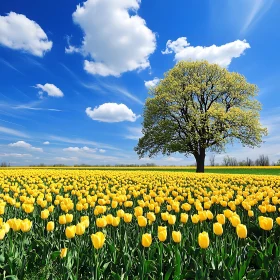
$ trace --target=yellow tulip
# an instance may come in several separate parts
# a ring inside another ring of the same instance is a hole
[[[187,223],[188,219],[188,214],[185,213],[181,213],[180,218],[181,223],[185,223],[183,224]]]
[[[22,232],[26,232],[30,231],[30,230],[32,226],[32,221],[28,220],[29,219],[25,219],[22,221],[21,222],[20,228]]]
[[[197,224],[200,220],[199,215],[197,214],[195,214],[191,216],[192,223]]]
[[[150,246],[152,242],[152,238],[151,234],[146,233],[142,235],[142,245],[145,247],[150,247]]]
[[[280,225],[280,217],[277,217],[276,220],[277,224]]]
[[[161,217],[163,221],[167,221],[170,214],[167,212],[163,212],[162,214],[161,212]]]
[[[74,232],[78,235],[83,235],[85,231],[85,227],[84,223],[80,222],[82,223],[78,223],[76,226],[76,231]]]
[[[98,218],[96,219],[96,223],[97,227],[103,228],[107,226],[107,222],[105,217],[103,218]]]
[[[73,215],[71,214],[66,214],[65,217],[66,217],[66,221],[67,223],[71,223],[73,220]]]
[[[120,217],[113,217],[112,224],[112,226],[117,227],[119,225],[120,221]]]
[[[238,224],[236,228],[236,232],[239,238],[243,239],[247,237],[247,230],[246,225],[240,224]]]
[[[262,229],[268,231],[272,229],[273,227],[273,219],[268,217],[260,216],[259,217],[259,224]]]
[[[61,251],[60,256],[61,258],[65,258],[67,254],[67,250],[69,250],[67,248],[63,248]]]
[[[125,213],[124,210],[120,209],[117,211],[117,217],[122,218],[123,218]]]
[[[173,225],[175,224],[176,220],[176,216],[174,215],[169,215],[168,220],[168,224]]]
[[[158,226],[158,239],[162,242],[164,242],[167,238],[167,227],[165,226]]]
[[[143,208],[139,206],[138,206],[134,208],[134,214],[136,217],[144,215],[143,214]]]
[[[231,218],[230,216],[230,221],[233,227],[237,227],[238,224],[242,224],[241,223],[239,216],[235,215],[234,214]]]
[[[147,215],[147,219],[148,217],[149,221],[154,222],[156,219],[156,217],[154,213],[152,212],[148,212]]]
[[[132,218],[132,214],[129,213],[125,213],[123,219],[124,217],[124,222],[129,223],[131,222]]]
[[[3,240],[5,236],[5,234],[6,234],[4,229],[0,229],[0,240]]]
[[[181,232],[179,231],[172,231],[172,238],[174,242],[179,243],[181,242]]]
[[[218,214],[216,218],[217,218],[217,220],[221,225],[225,224],[225,215],[223,214]]]
[[[205,232],[199,233],[198,240],[199,246],[204,249],[208,248],[209,244],[209,237],[208,233],[204,231]]]
[[[74,225],[66,227],[65,233],[67,238],[70,239],[75,237],[76,231],[76,227],[77,226]]]
[[[147,219],[143,216],[139,216],[137,217],[138,223],[138,225],[141,227],[145,227],[147,224]]]
[[[66,224],[67,220],[66,222],[66,216],[65,215],[61,215],[60,217],[59,215],[59,224],[63,225]]]
[[[113,220],[113,215],[112,214],[108,214],[106,217],[106,221],[108,225],[111,225]]]
[[[217,223],[214,223],[213,226],[213,230],[214,234],[218,235],[219,236],[223,234],[223,230],[222,223],[221,225],[218,221]]]
[[[105,236],[102,232],[98,232],[96,233],[91,235],[91,237],[92,243],[95,249],[99,249],[103,247],[105,240]]]
[[[213,218],[213,213],[209,210],[206,211],[207,218],[208,220],[212,220]]]
[[[53,221],[49,221],[47,224],[47,228],[46,226],[47,231],[53,231],[54,230],[54,226],[55,226]]]
[[[43,219],[47,219],[49,216],[49,212],[46,208],[45,210],[41,211],[41,218]]]

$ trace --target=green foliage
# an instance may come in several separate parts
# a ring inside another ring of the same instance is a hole
[[[267,130],[260,125],[259,118],[260,103],[254,98],[258,91],[256,86],[247,82],[244,76],[227,70],[215,64],[210,64],[206,61],[198,62],[188,62],[182,61],[169,71],[156,87],[151,89],[151,97],[147,99],[144,110],[143,132],[144,136],[140,138],[135,150],[141,158],[146,154],[151,157],[160,153],[169,155],[176,152],[194,155],[198,164],[203,163],[204,170],[205,151],[209,150],[219,152],[223,151],[226,144],[231,143],[236,139],[244,146],[254,147],[261,144],[263,136],[267,134]]]

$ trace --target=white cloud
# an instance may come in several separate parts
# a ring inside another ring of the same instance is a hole
[[[228,67],[230,64],[233,58],[236,58],[243,54],[246,49],[250,47],[249,43],[246,42],[246,40],[240,41],[242,40],[238,40],[219,46],[213,45],[208,47],[198,46],[194,47],[189,44],[186,37],[182,37],[174,41],[168,40],[165,51],[162,51],[162,54],[166,54],[175,53],[175,61],[186,60],[192,61],[201,60],[206,60],[210,62],[210,63],[214,63],[218,64],[223,67]]]
[[[53,84],[46,83],[45,85],[38,84],[34,87],[40,89],[43,91],[39,91],[39,95],[42,97],[43,96],[43,92],[46,92],[48,96],[57,97],[63,97],[64,95],[62,91],[57,87]]]
[[[55,157],[55,160],[58,161],[71,161],[76,162],[80,160],[76,157],[67,157],[69,158],[63,157]]]
[[[76,152],[96,152],[96,149],[92,149],[87,147],[88,146],[85,146],[80,148],[78,147],[72,147],[64,148],[63,151]]]
[[[171,162],[178,162],[184,160],[182,158],[178,158],[170,156],[166,158],[163,158],[164,161]]]
[[[51,143],[48,141],[43,142],[44,145],[49,145]]]
[[[34,147],[30,144],[24,141],[16,141],[18,142],[8,144],[8,146],[13,147],[15,147],[22,148],[30,150],[35,151],[43,152],[43,149],[42,148],[38,148]]]
[[[149,89],[149,88],[153,88],[154,87],[159,83],[160,79],[156,77],[157,78],[153,78],[155,79],[149,81],[145,81],[145,87]]]
[[[107,151],[103,149],[99,149],[100,154],[101,153],[105,153]]]
[[[70,46],[66,50],[67,53],[77,52],[79,50],[85,56],[90,56],[92,60],[85,60],[84,65],[84,69],[89,73],[94,75],[109,76],[119,76],[124,72],[144,69],[150,66],[149,57],[154,51],[156,47],[156,42],[155,35],[146,25],[146,21],[136,14],[140,6],[141,0],[88,0],[81,5],[78,5],[76,10],[73,14],[73,21],[80,26],[84,33],[83,44],[80,48]]]
[[[17,130],[12,129],[0,126],[0,132],[2,133],[11,135],[19,137],[29,138],[29,136],[28,135]]]
[[[13,153],[2,153],[4,154],[0,154],[1,157],[15,157],[19,158],[28,157],[32,157],[32,156],[31,154],[27,154]]]
[[[22,50],[36,56],[42,57],[46,52],[51,50],[52,46],[52,42],[48,40],[48,38],[46,34],[40,26],[36,22],[29,19],[24,15],[15,13],[16,12],[11,12],[5,16],[0,16],[0,44],[7,47],[18,50]]]
[[[109,123],[126,121],[135,122],[138,117],[133,112],[133,111],[123,104],[111,103],[105,103],[97,107],[96,106],[93,110],[90,106],[86,109],[86,113],[91,119],[103,122],[107,122]]]

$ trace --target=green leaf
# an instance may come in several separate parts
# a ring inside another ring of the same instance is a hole
[[[173,267],[170,267],[166,274],[164,276],[164,280],[169,280],[170,277],[173,271]]]
[[[51,253],[51,259],[54,260],[60,256],[60,251],[55,251]]]

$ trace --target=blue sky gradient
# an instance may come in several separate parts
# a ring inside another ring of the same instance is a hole
[[[143,105],[148,95],[148,87],[152,85],[181,59],[197,60],[201,57],[218,63],[229,70],[243,74],[249,82],[257,84],[260,90],[258,99],[262,104],[261,123],[268,128],[269,134],[261,148],[250,149],[241,147],[238,143],[227,148],[227,153],[215,156],[218,162],[226,155],[234,156],[239,160],[249,157],[255,159],[261,154],[268,155],[273,162],[280,159],[280,90],[279,49],[280,35],[279,30],[280,2],[271,0],[237,0],[233,1],[215,0],[196,1],[122,0],[88,0],[83,2],[62,0],[58,1],[1,0],[0,8],[0,161],[6,161],[12,165],[47,164],[61,163],[69,165],[78,164],[141,164],[153,162],[159,165],[185,165],[194,163],[194,158],[176,154],[169,157],[159,156],[153,159],[146,158],[139,160],[133,149],[141,135],[141,128]]]

